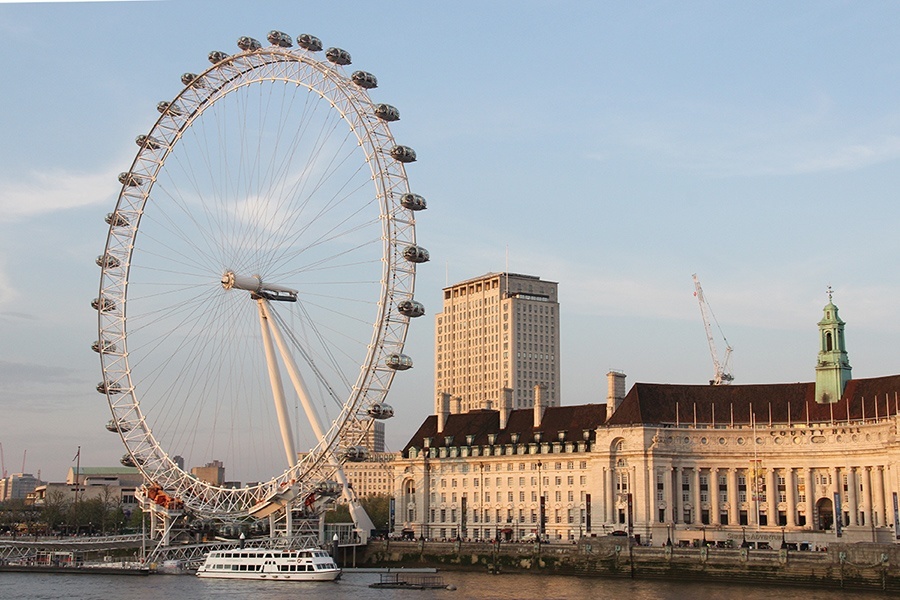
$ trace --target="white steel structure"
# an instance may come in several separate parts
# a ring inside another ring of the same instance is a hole
[[[247,36],[238,40],[239,53],[210,52],[211,68],[181,76],[184,87],[173,100],[157,105],[160,115],[147,134],[137,137],[139,149],[130,169],[118,177],[122,185],[115,210],[107,216],[109,231],[104,252],[97,260],[101,270],[99,297],[92,303],[99,315],[99,338],[92,347],[99,353],[103,376],[97,390],[106,396],[113,415],[110,423],[128,449],[123,461],[138,467],[148,479],[198,514],[231,517],[249,514],[262,517],[332,491],[343,478],[336,458],[363,459],[365,452],[340,438],[349,425],[363,417],[388,418],[394,412],[384,401],[395,372],[413,366],[402,353],[409,320],[425,312],[413,298],[416,263],[428,261],[428,252],[416,245],[414,212],[425,208],[424,198],[410,192],[404,165],[415,160],[413,149],[396,144],[387,124],[400,118],[394,106],[373,103],[367,91],[377,86],[375,76],[363,71],[345,72],[351,56],[340,48],[323,49],[320,40],[304,33],[297,40],[273,30],[267,47]],[[185,471],[221,459],[234,482],[222,486],[199,480]],[[187,468],[176,465],[175,455],[184,456]]]
[[[735,379],[730,372],[730,360],[733,349],[729,344],[717,322],[706,300],[697,275],[693,274],[692,276],[695,287],[695,295],[698,300],[714,368],[714,377],[710,381],[710,385],[726,385],[731,383]],[[715,321],[725,343],[726,347],[724,358],[720,363],[717,350],[711,327],[711,321]]]

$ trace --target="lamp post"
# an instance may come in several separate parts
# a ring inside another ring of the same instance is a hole
[[[781,528],[782,539],[781,542],[781,549],[787,549],[787,545],[785,537],[785,528],[783,525]]]
[[[665,543],[666,547],[672,547],[673,543],[672,542],[670,530],[671,530],[671,525],[667,523],[666,525],[667,533],[667,539]]]

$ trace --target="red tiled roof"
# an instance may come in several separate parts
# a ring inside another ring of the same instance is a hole
[[[593,430],[602,425],[606,417],[606,406],[597,404],[588,404],[575,406],[549,407],[545,410],[540,427],[535,428],[533,422],[533,409],[520,409],[511,411],[506,428],[501,431],[499,425],[499,412],[495,410],[481,410],[449,415],[443,432],[437,433],[437,415],[429,415],[403,449],[404,455],[411,447],[424,448],[424,438],[431,438],[431,447],[445,446],[445,437],[452,436],[452,445],[489,445],[488,434],[497,434],[493,444],[510,444],[512,434],[520,434],[519,443],[530,443],[534,441],[534,434],[539,431],[542,435],[542,441],[551,442],[559,441],[559,431],[566,432],[564,441],[581,441],[585,430],[590,431],[593,437]],[[470,444],[465,437],[469,435],[475,436]]]
[[[606,425],[616,425],[693,423],[746,424],[751,422],[751,411],[758,424],[839,421],[850,419],[872,418],[896,413],[900,396],[900,374],[884,377],[852,380],[848,382],[841,400],[831,405],[815,403],[815,383],[710,386],[704,385],[635,384]]]

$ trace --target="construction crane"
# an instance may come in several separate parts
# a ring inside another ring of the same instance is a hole
[[[692,275],[695,287],[695,295],[698,300],[714,368],[714,378],[709,381],[710,385],[726,385],[732,382],[734,378],[730,371],[730,360],[733,349],[728,343],[711,309],[706,301],[700,282],[696,274]],[[726,345],[726,349],[723,361],[719,361],[718,354],[711,325],[714,321]]]
[[[2,479],[7,479],[7,471],[5,465],[5,458],[3,452],[3,447],[1,442],[0,445],[0,469],[2,469]]]

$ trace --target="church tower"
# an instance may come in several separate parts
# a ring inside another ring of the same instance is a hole
[[[816,383],[815,396],[816,402],[824,404],[837,402],[841,398],[846,384],[851,378],[851,368],[846,350],[844,335],[844,322],[838,317],[838,309],[832,302],[832,291],[829,285],[828,292],[829,303],[824,307],[824,318],[818,323],[820,342],[820,348],[816,368]]]

